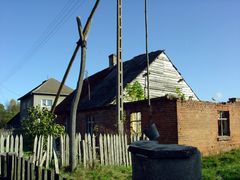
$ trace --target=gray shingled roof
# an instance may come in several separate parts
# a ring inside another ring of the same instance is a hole
[[[83,109],[96,108],[108,105],[115,99],[116,95],[117,67],[113,66],[105,69],[89,77],[88,80],[84,80],[83,88],[79,105],[79,109]],[[141,55],[137,56],[130,60],[123,62],[123,88],[125,88],[127,84],[134,80],[147,66],[146,61],[146,54]],[[69,111],[70,109],[74,93],[72,93],[60,103],[55,111],[58,112]],[[149,53],[149,60],[151,64],[163,51],[159,50],[154,52]],[[89,101],[88,92],[88,83],[90,84],[91,90],[91,98]]]
[[[19,98],[18,100],[20,100],[29,95],[36,94],[52,95],[56,95],[59,87],[60,86],[60,82],[57,80],[53,78],[50,78],[50,79],[43,81],[42,84],[41,84],[30,91],[26,94]],[[65,96],[69,95],[69,94],[74,90],[69,87],[64,85],[62,91],[60,95]]]

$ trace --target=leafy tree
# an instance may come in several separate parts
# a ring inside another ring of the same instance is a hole
[[[14,114],[18,113],[20,110],[20,106],[18,102],[17,104],[17,101],[13,99],[11,99],[9,103],[7,105],[7,111],[10,112]]]
[[[7,102],[6,109],[4,108],[6,107],[2,104],[0,104],[0,128],[3,128],[9,120],[10,120],[19,112],[20,108],[19,102],[18,104],[17,101],[13,99],[12,98],[8,104]]]
[[[64,127],[61,125],[55,123],[54,121],[56,117],[53,113],[52,113],[46,108],[42,108],[42,109],[38,106],[36,107],[30,107],[28,110],[28,116],[22,121],[23,133],[24,135],[28,137],[30,141],[34,141],[33,140],[36,135],[40,136],[41,135],[45,136],[52,135],[56,137],[64,133]]]
[[[144,94],[144,90],[141,84],[137,81],[136,81],[132,84],[128,83],[126,87],[126,92],[125,99],[129,101],[134,101],[143,100],[145,98]]]

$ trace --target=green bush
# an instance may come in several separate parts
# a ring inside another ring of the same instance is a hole
[[[23,129],[22,130],[23,134],[26,138],[24,139],[28,139],[29,143],[32,143],[36,135],[37,136],[41,136],[39,135],[46,137],[49,135],[51,135],[55,137],[59,136],[59,135],[64,133],[64,127],[60,125],[55,123],[54,121],[56,117],[53,113],[52,113],[46,108],[41,108],[38,106],[36,107],[31,107],[28,109],[28,113],[27,118],[26,118],[22,121],[22,125]]]

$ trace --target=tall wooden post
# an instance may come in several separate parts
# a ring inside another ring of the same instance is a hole
[[[122,0],[117,0],[117,117],[118,133],[122,134],[123,132],[123,74],[122,55]]]
[[[148,102],[148,106],[151,107],[150,95],[150,91],[149,88],[150,90],[149,75],[149,61],[148,46],[148,25],[147,10],[147,0],[145,0],[145,32],[146,48],[146,52],[147,68],[147,94]]]
[[[75,141],[76,135],[76,121],[78,105],[80,101],[81,94],[83,83],[83,79],[85,70],[86,60],[86,53],[87,39],[90,28],[91,23],[94,13],[95,12],[100,0],[96,0],[95,4],[88,18],[85,26],[83,30],[82,27],[81,22],[79,17],[77,18],[79,34],[80,34],[80,38],[78,42],[81,46],[81,62],[77,85],[76,90],[75,89],[73,100],[71,105],[70,120],[70,127],[69,131],[70,141],[69,145],[70,153],[70,170],[73,171],[75,170],[77,161],[75,160],[77,159],[76,152],[76,139]]]

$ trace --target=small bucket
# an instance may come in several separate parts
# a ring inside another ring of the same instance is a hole
[[[151,140],[157,140],[160,136],[160,135],[155,123],[151,123],[150,125],[143,130],[144,134]]]

